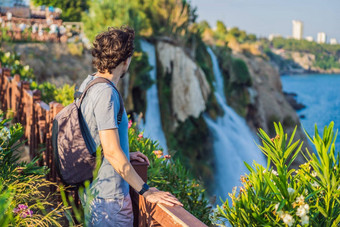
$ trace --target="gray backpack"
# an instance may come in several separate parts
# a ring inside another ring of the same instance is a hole
[[[96,145],[92,137],[85,121],[82,115],[80,107],[83,100],[89,88],[98,83],[108,83],[118,92],[120,101],[120,109],[118,113],[118,124],[120,124],[124,109],[123,101],[119,92],[110,80],[102,77],[98,77],[88,84],[78,100],[63,108],[56,116],[53,122],[52,135],[52,145],[54,152],[54,160],[57,172],[63,183],[69,185],[77,186],[83,184],[84,181],[89,180],[91,181],[93,177],[93,172],[96,166]]]

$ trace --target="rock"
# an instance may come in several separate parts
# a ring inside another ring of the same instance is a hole
[[[185,52],[182,48],[164,41],[160,41],[156,44],[158,59],[163,69],[163,74],[167,73],[171,73],[171,92],[172,108],[176,121],[183,122],[189,117],[192,116],[196,118],[206,109],[206,104],[210,91],[210,87],[202,70]]]
[[[285,98],[292,107],[296,110],[300,110],[306,107],[304,104],[300,103],[298,103],[296,99],[297,95],[296,93],[291,93],[283,92],[283,93],[285,97]]]

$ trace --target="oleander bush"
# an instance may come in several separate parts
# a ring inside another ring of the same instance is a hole
[[[49,187],[57,185],[46,180],[45,176],[48,171],[46,167],[37,165],[39,157],[34,158],[31,162],[19,162],[19,154],[25,141],[20,140],[25,132],[20,124],[11,124],[11,119],[4,119],[4,114],[0,112],[0,226],[61,226],[60,219],[65,208],[61,204],[55,201],[56,194],[49,192]]]
[[[306,149],[306,158],[307,162],[303,164],[296,170],[289,167],[299,153],[301,152],[302,142],[298,140],[293,142],[296,128],[290,137],[285,134],[281,124],[274,124],[277,136],[271,139],[261,128],[258,134],[262,141],[262,145],[259,145],[260,150],[268,157],[268,163],[266,167],[260,165],[254,162],[252,168],[249,164],[245,163],[250,172],[241,178],[243,186],[238,189],[235,187],[232,193],[230,193],[231,203],[227,199],[222,206],[218,206],[212,216],[212,221],[217,224],[224,225],[227,221],[234,226],[335,226],[339,226],[340,220],[340,156],[335,147],[335,140],[337,136],[333,129],[334,122],[324,128],[322,136],[315,125],[315,135],[312,137],[306,133],[315,148],[315,152]]]

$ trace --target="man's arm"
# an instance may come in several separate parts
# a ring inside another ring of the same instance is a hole
[[[107,130],[100,130],[99,133],[101,144],[103,149],[103,153],[104,157],[108,160],[113,167],[122,177],[125,181],[137,191],[141,191],[144,182],[131,165],[123,151],[120,145],[119,138],[118,129],[109,129]],[[168,192],[159,191],[155,188],[152,188],[143,194],[147,201],[153,203],[162,203],[169,206],[178,205],[183,205],[175,197]]]

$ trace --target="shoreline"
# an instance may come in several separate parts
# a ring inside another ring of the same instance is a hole
[[[292,76],[296,75],[311,74],[319,74],[336,75],[340,75],[340,70],[339,68],[339,72],[328,72],[312,71],[299,72],[289,71],[280,72],[279,71],[280,77],[283,76]]]

